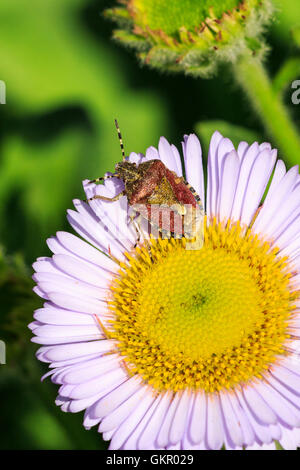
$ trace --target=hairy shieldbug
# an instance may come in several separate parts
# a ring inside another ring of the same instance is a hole
[[[197,240],[191,249],[201,249],[203,242],[203,206],[200,198],[196,192],[184,179],[168,169],[161,160],[155,159],[138,164],[126,160],[122,138],[118,124],[115,120],[122,153],[122,161],[115,165],[115,174],[93,180],[90,183],[96,183],[115,176],[124,182],[125,189],[113,198],[96,195],[87,200],[100,199],[106,201],[115,201],[123,196],[127,197],[128,203],[135,213],[145,219],[162,233],[164,238],[172,236],[176,238],[184,237]]]

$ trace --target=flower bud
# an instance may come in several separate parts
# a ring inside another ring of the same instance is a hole
[[[117,22],[119,28],[114,31],[114,38],[123,44],[136,50],[139,58],[144,64],[167,71],[177,71],[192,75],[206,77],[212,74],[220,62],[234,62],[243,53],[248,51],[252,54],[263,55],[266,47],[261,37],[263,29],[272,16],[273,9],[271,0],[134,0],[119,0],[121,6],[106,10],[105,15]]]

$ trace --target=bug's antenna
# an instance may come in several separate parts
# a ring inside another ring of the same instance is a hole
[[[122,160],[125,161],[125,154],[123,142],[121,133],[118,123],[117,119],[115,119],[115,124],[117,131],[120,144],[122,155]]]

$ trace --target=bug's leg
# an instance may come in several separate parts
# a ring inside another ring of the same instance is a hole
[[[203,204],[201,199],[196,191],[188,182],[184,180],[184,182],[190,191],[191,191],[195,198],[197,202],[201,209],[202,211],[203,209]]]
[[[101,181],[105,181],[107,179],[115,178],[113,177],[119,178],[119,175],[118,174],[114,174],[112,175],[108,175],[104,177],[100,177],[90,181],[89,184],[92,183],[97,183]]]
[[[123,196],[125,195],[125,191],[122,191],[122,192],[115,196],[116,197],[111,198],[99,195],[96,195],[86,200],[86,202],[91,201],[97,199],[98,199],[111,202],[117,201],[119,199]]]

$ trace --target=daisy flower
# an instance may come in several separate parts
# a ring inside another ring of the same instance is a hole
[[[137,245],[137,234],[128,218],[126,195],[113,203],[97,199],[88,202],[74,200],[75,210],[68,211],[68,220],[78,236],[61,231],[47,241],[54,256],[39,258],[34,264],[35,292],[45,300],[44,307],[36,311],[30,327],[35,335],[33,341],[42,345],[37,353],[38,359],[51,365],[47,375],[60,387],[56,402],[64,411],[77,412],[85,410],[83,423],[87,429],[97,425],[105,440],[110,440],[110,449],[275,449],[276,440],[286,449],[295,449],[300,443],[300,373],[299,350],[300,306],[299,298],[300,240],[300,179],[297,166],[287,171],[282,160],[276,162],[277,152],[267,143],[249,145],[242,141],[236,150],[230,140],[215,131],[210,144],[207,169],[207,184],[205,190],[201,146],[194,133],[185,137],[182,145],[186,179],[195,189],[205,205],[204,244],[201,250],[186,250],[186,239],[147,239],[146,232]],[[129,160],[138,164],[144,160],[159,159],[180,177],[183,172],[179,151],[162,137],[157,148],[149,147],[145,155],[130,153]],[[87,199],[97,195],[113,197],[124,189],[122,181],[111,177],[102,186],[83,181]]]

